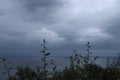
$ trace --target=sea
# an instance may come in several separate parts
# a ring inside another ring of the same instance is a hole
[[[8,67],[12,67],[12,68],[11,72],[13,76],[15,72],[17,67],[19,66],[22,67],[29,66],[34,69],[36,69],[37,66],[41,66],[42,65],[41,58],[39,57],[6,57],[6,62],[8,62]],[[57,67],[57,70],[61,70],[64,69],[64,68],[69,66],[70,65],[70,61],[69,57],[50,57],[48,60],[49,63],[52,58],[54,61],[54,65],[58,66]],[[113,64],[117,61],[118,58],[116,57],[98,57],[95,62],[97,64],[103,67],[107,67],[108,65]],[[5,80],[6,76],[7,75],[2,75],[3,71],[4,73],[4,68],[2,63],[0,63],[0,80]],[[51,65],[48,69],[50,69],[48,70],[52,69]],[[93,58],[92,56],[91,60]]]

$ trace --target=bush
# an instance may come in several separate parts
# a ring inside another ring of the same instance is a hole
[[[30,66],[22,67],[17,67],[17,69],[15,75],[11,75],[11,67],[9,67],[8,63],[5,58],[2,58],[0,62],[3,64],[3,68],[6,71],[1,73],[8,76],[7,80],[120,80],[120,56],[118,56],[118,59],[115,65],[107,66],[109,67],[104,68],[99,65],[96,64],[95,61],[97,58],[98,57],[91,58],[92,51],[91,53],[90,50],[91,47],[89,42],[87,42],[86,46],[87,48],[85,56],[84,56],[80,54],[75,50],[74,49],[74,53],[70,58],[70,65],[69,67],[65,67],[63,70],[59,71],[58,72],[57,67],[54,63],[54,61],[52,58],[51,61],[48,61],[48,58],[51,53],[48,50],[46,46],[46,40],[44,39],[43,41],[42,48],[41,52],[42,56],[41,60],[43,65],[39,67],[35,67],[37,68],[35,69],[30,68]],[[50,65],[54,65],[53,66],[51,70],[49,70],[46,68]]]

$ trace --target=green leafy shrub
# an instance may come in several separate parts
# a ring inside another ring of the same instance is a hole
[[[23,68],[21,67],[17,67],[16,78],[18,80],[33,80],[37,77],[35,71],[33,70],[28,66],[27,66]]]

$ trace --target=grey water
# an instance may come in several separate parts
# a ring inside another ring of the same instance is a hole
[[[24,66],[29,66],[34,69],[38,66],[39,66],[43,65],[41,63],[41,58],[37,57],[18,57],[20,58],[16,57],[11,57],[13,58],[7,58],[7,62],[11,63],[8,65],[10,66],[15,70],[12,72],[15,72],[17,66],[26,67]],[[60,70],[65,68],[65,66],[69,66],[70,64],[70,62],[69,57],[56,57],[52,58],[52,56],[51,59],[53,59],[55,61],[55,65],[57,65],[57,69]],[[117,57],[98,57],[100,58],[96,59],[95,63],[103,67],[106,67],[109,63],[109,65],[114,63],[117,59]],[[1,64],[0,63],[0,80],[4,80],[5,76],[6,75],[1,75],[2,72],[4,71]],[[49,62],[50,60],[50,59],[48,60]]]

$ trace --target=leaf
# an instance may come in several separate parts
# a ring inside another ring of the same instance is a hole
[[[52,53],[46,53],[45,56],[47,56],[51,54]]]
[[[12,70],[14,68],[10,67],[9,70]]]
[[[5,75],[6,73],[7,72],[3,72],[2,75]]]
[[[90,43],[88,40],[87,42],[88,46]]]
[[[57,67],[58,66],[54,66],[53,69],[53,71],[55,71]]]
[[[6,61],[6,59],[4,58],[2,58],[2,61]]]
[[[94,59],[94,61],[98,58],[97,55]]]
[[[43,50],[40,52],[45,53],[45,51]]]

